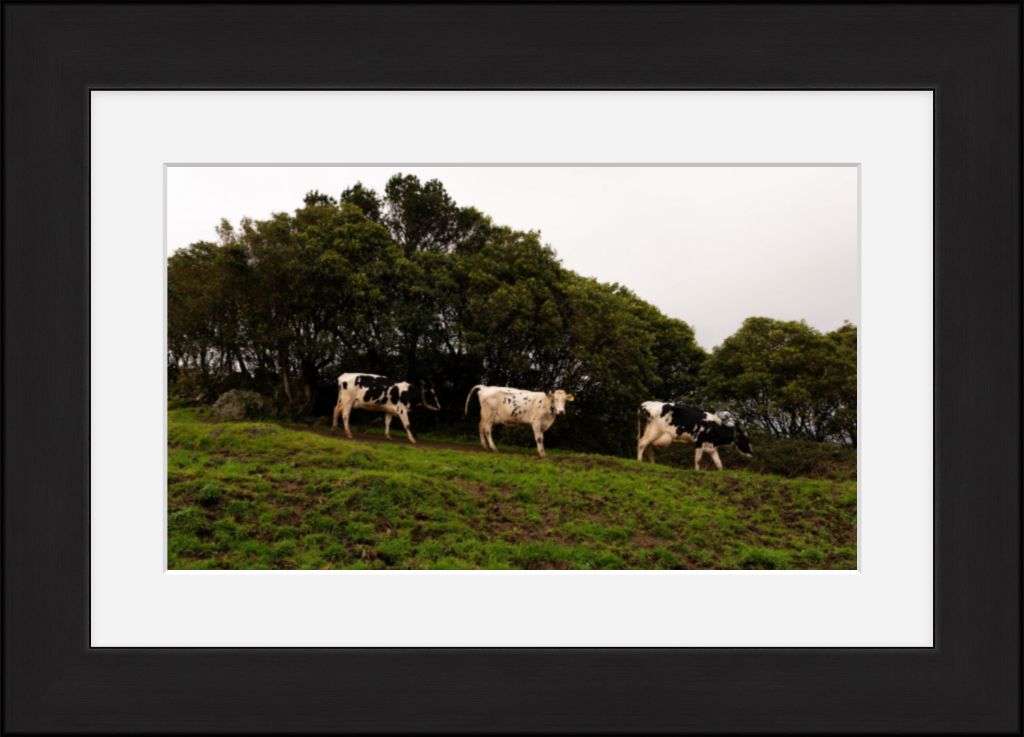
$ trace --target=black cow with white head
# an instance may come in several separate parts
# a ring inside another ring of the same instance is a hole
[[[395,382],[384,376],[361,373],[344,373],[337,378],[339,393],[332,421],[332,433],[337,431],[338,415],[342,416],[346,437],[353,438],[348,424],[352,409],[365,409],[384,413],[385,437],[390,440],[390,425],[393,417],[399,417],[411,443],[416,443],[410,428],[410,412],[415,406],[437,411],[441,410],[434,386],[426,382],[411,383],[406,381]]]
[[[742,454],[752,457],[753,451],[749,439],[728,412],[714,413],[680,404],[649,401],[643,403],[638,412],[638,461],[643,462],[645,455],[649,461],[654,462],[653,448],[667,447],[674,442],[692,443],[696,444],[695,459],[695,468],[699,469],[703,453],[708,451],[717,469],[723,469],[718,452],[719,447],[734,446]]]

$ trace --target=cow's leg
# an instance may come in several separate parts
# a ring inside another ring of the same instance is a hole
[[[711,458],[715,465],[718,470],[722,470],[723,466],[719,456],[718,449],[714,448],[711,452]]]
[[[653,445],[649,445],[646,449],[646,457],[649,462],[654,463],[655,459],[654,449]]]
[[[402,407],[399,407],[398,412],[398,416],[406,432],[410,443],[415,444],[417,443],[410,429],[410,423],[407,410]]]
[[[538,452],[541,459],[546,458],[546,455],[544,447],[543,431],[539,424],[534,424],[532,427]]]
[[[660,439],[661,432],[655,427],[653,423],[648,423],[638,441],[637,460],[642,463],[646,453],[649,453],[648,457],[653,463],[653,451],[651,448],[655,441]]]
[[[703,453],[703,446],[698,446],[695,451],[695,469],[699,471],[700,463]]]
[[[334,409],[333,413],[331,430],[332,434],[336,434],[337,430],[338,422],[338,417],[342,410],[343,405],[340,398]]]
[[[492,433],[494,424],[495,416],[494,412],[488,412],[486,407],[482,403],[481,408],[481,414],[479,427],[481,444],[485,450],[489,449],[494,452],[498,452],[493,440]]]
[[[389,412],[385,412],[384,419],[385,438],[391,441],[390,430],[390,426],[393,415]]]
[[[343,424],[346,437],[350,439],[353,439],[349,424],[349,419],[352,408],[352,402],[346,402],[342,407]]]

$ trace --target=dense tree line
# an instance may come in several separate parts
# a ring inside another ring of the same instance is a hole
[[[856,331],[850,324],[826,336],[803,324],[751,318],[710,357],[700,348],[688,323],[670,318],[620,285],[602,283],[564,268],[538,234],[502,227],[474,208],[457,206],[440,182],[396,174],[381,194],[357,184],[335,197],[312,191],[294,214],[279,213],[263,221],[243,220],[237,228],[222,220],[216,242],[198,242],[171,255],[168,265],[168,360],[173,394],[210,401],[227,388],[245,386],[263,392],[289,414],[328,414],[335,398],[334,378],[342,371],[362,371],[435,382],[445,412],[426,422],[456,423],[469,386],[484,383],[540,389],[566,388],[577,396],[570,415],[551,432],[552,441],[577,448],[620,452],[636,442],[633,418],[639,402],[649,398],[719,401],[737,409],[742,418],[773,433],[855,442],[856,374]]]

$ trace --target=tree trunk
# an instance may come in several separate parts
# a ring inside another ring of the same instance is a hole
[[[304,411],[308,413],[312,411],[314,407],[315,390],[318,376],[318,372],[315,363],[309,359],[303,359],[302,364],[302,375],[303,389],[305,401]]]
[[[281,373],[283,389],[290,404],[294,403],[294,400],[288,376],[288,364],[287,352],[283,347],[279,347],[278,352],[278,361]]]
[[[242,374],[248,381],[252,381],[252,377],[249,371],[241,354],[241,352],[236,349],[235,352],[235,359],[239,367]]]

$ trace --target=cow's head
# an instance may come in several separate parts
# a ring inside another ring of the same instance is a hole
[[[440,410],[440,404],[436,394],[435,386],[431,383],[421,381],[416,388],[417,399],[419,405],[427,409],[436,411]]]
[[[739,452],[749,457],[753,457],[753,451],[748,437],[742,429],[738,425],[735,429],[734,445]]]
[[[566,408],[566,403],[574,401],[574,396],[571,394],[567,394],[564,390],[558,389],[553,392],[549,395],[552,400],[552,407],[555,415],[560,415],[565,414]]]

